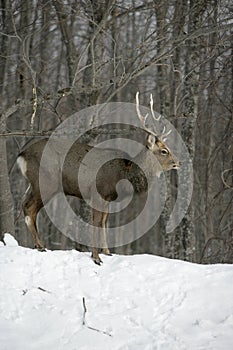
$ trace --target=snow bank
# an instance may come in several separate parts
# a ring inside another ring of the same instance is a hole
[[[11,244],[11,246],[0,246],[0,350],[115,350],[198,350],[232,350],[233,343],[233,265],[218,265],[204,266],[147,255],[102,257],[104,264],[100,267],[94,264],[90,258],[90,254],[73,251],[50,251],[43,253]]]

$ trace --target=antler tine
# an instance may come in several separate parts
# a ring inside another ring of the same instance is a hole
[[[139,118],[139,119],[142,123],[144,128],[146,128],[146,127],[145,123],[148,116],[148,112],[144,117],[141,113],[139,105],[139,92],[137,92],[136,95],[136,106],[137,114]]]
[[[156,118],[154,113],[153,106],[153,96],[154,95],[150,94],[150,105],[152,117],[155,121],[159,121],[161,117],[161,115],[160,115]]]
[[[165,134],[166,128],[166,126],[164,126],[162,133],[160,137],[161,140],[166,141],[167,136],[171,133],[172,130],[171,129],[167,132]]]
[[[157,134],[148,128],[146,126],[146,120],[148,116],[148,112],[144,117],[141,113],[139,105],[139,92],[137,92],[136,95],[136,109],[138,117],[141,122],[144,129],[146,131],[151,134],[152,134],[157,137]]]

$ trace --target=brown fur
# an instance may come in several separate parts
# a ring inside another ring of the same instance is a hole
[[[48,141],[44,139],[29,145],[26,149],[22,151],[18,158],[18,163],[24,176],[26,177],[30,184],[30,190],[25,194],[25,198],[23,204],[23,209],[26,223],[33,237],[36,246],[40,251],[45,249],[39,237],[36,225],[36,220],[39,210],[57,193],[61,190],[59,183],[59,175],[62,171],[62,182],[65,195],[71,195],[77,197],[82,198],[77,177],[80,165],[85,161],[85,157],[91,149],[93,152],[93,160],[97,159],[105,153],[107,158],[108,152],[115,154],[115,159],[105,163],[98,173],[96,179],[93,178],[102,197],[108,202],[117,198],[116,185],[121,179],[127,179],[133,184],[135,192],[146,192],[148,186],[146,178],[149,179],[160,174],[161,170],[151,156],[151,152],[155,155],[164,172],[179,167],[179,162],[171,153],[166,144],[154,136],[149,134],[147,138],[146,148],[140,152],[135,159],[130,159],[126,153],[116,150],[112,150],[93,148],[86,144],[74,143],[68,152],[62,170],[60,164],[60,155],[65,145],[65,141],[55,141],[51,143],[46,154],[45,162],[46,166],[40,168],[40,163],[43,151]],[[93,209],[93,222],[94,228],[92,257],[95,263],[100,264],[101,261],[97,247],[96,236],[96,231],[100,226],[105,230],[102,239],[103,254],[110,254],[107,244],[106,233],[106,224],[108,217],[108,207],[105,212],[101,212]],[[45,203],[42,202],[39,185],[39,172],[46,190],[46,198],[43,198]],[[90,185],[84,185],[83,191],[87,196],[92,193]],[[84,164],[89,175],[94,170],[92,162],[89,164]],[[146,174],[143,173],[139,166],[146,170]],[[124,193],[127,195],[127,188]]]

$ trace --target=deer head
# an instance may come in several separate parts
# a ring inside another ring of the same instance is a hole
[[[142,125],[143,130],[145,130],[147,134],[146,147],[155,155],[161,166],[163,171],[167,171],[173,169],[178,169],[180,165],[179,161],[172,153],[168,147],[165,142],[168,136],[171,132],[171,130],[166,132],[165,126],[161,135],[157,133],[155,126],[153,130],[146,127],[146,121],[148,116],[148,112],[144,117],[140,111],[139,102],[139,92],[137,92],[136,97],[136,107],[137,115]],[[155,122],[160,120],[161,116],[156,118],[153,108],[153,98],[151,93],[150,98],[150,108],[152,117]]]

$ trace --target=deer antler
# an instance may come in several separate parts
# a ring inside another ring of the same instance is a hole
[[[164,132],[166,131],[166,127],[164,126],[163,130],[161,135],[158,136],[158,134],[155,129],[154,131],[146,127],[146,120],[148,116],[148,112],[144,117],[141,113],[139,105],[139,92],[137,92],[136,95],[136,109],[138,117],[142,124],[144,130],[151,134],[152,134],[161,140],[165,141],[167,137],[171,132],[171,130],[167,131],[169,132]],[[151,93],[150,96],[150,104],[151,114],[154,121],[159,121],[161,117],[161,115],[160,114],[157,118],[155,115],[153,108],[153,97]]]
[[[167,140],[167,136],[171,133],[172,130],[171,129],[167,131],[169,132],[165,132],[166,130],[166,126],[164,126],[162,133],[159,138],[163,141],[165,142]]]
[[[146,120],[148,116],[148,112],[144,117],[141,113],[139,105],[139,92],[137,92],[136,95],[136,109],[139,120],[140,120],[144,130],[151,134],[152,134],[156,137],[158,137],[156,132],[146,127]],[[151,110],[153,110],[153,99],[151,94],[150,106],[151,104]]]
[[[150,96],[150,104],[152,117],[155,121],[159,121],[161,117],[161,115],[160,115],[156,118],[154,113],[153,106],[153,97],[151,93]]]

